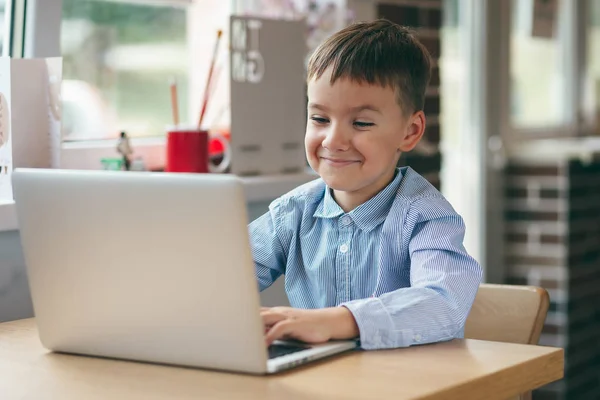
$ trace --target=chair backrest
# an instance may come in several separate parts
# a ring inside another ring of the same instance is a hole
[[[481,284],[465,326],[465,338],[504,342],[523,344],[537,344],[545,321],[549,305],[549,298],[548,293],[544,288],[529,286]]]
[[[549,305],[549,296],[547,291],[543,288],[532,286],[502,285],[494,284],[481,284],[465,326],[465,338],[523,344],[537,344],[545,321]],[[510,400],[531,400],[531,391],[516,396]]]

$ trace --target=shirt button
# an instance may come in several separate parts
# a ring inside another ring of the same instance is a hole
[[[349,249],[348,245],[346,244],[342,244],[339,249],[340,252],[343,253],[347,253]]]
[[[347,216],[344,216],[342,219],[342,224],[348,226],[346,225],[350,225],[352,222],[351,217]]]
[[[421,335],[418,334],[414,336],[414,340],[417,342],[421,341],[422,338]]]

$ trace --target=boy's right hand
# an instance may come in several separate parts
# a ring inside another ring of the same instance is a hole
[[[313,310],[300,309],[288,307],[261,308],[261,315],[264,325],[267,345],[271,344],[276,340],[294,339],[309,343],[323,343],[333,339],[349,339],[357,337],[359,333],[355,320],[350,311],[344,307],[336,307]]]

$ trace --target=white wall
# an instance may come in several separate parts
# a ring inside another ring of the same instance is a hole
[[[0,232],[0,322],[24,318],[32,316],[32,307],[27,280],[19,235],[17,231],[9,231],[7,232]]]

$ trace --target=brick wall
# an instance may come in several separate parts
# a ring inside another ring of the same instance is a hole
[[[534,399],[558,399],[595,400],[600,399],[600,161],[592,161],[586,164],[576,160],[556,160],[545,162],[532,162],[512,161],[507,169],[506,184],[506,231],[508,283],[540,285],[549,291],[551,304],[539,344],[565,347],[565,378],[534,392]]]
[[[410,166],[425,177],[439,189],[441,185],[440,178],[440,173],[442,161],[439,145],[440,141],[440,128],[439,124],[440,104],[439,88],[440,84],[440,77],[438,65],[441,50],[440,31],[442,20],[442,0],[403,0],[386,2],[382,1],[377,4],[376,14],[378,18],[385,18],[391,21],[412,28],[419,39],[427,48],[432,55],[433,61],[432,75],[425,102],[425,112],[427,119],[427,128],[422,143],[412,152],[403,154],[398,164]]]

